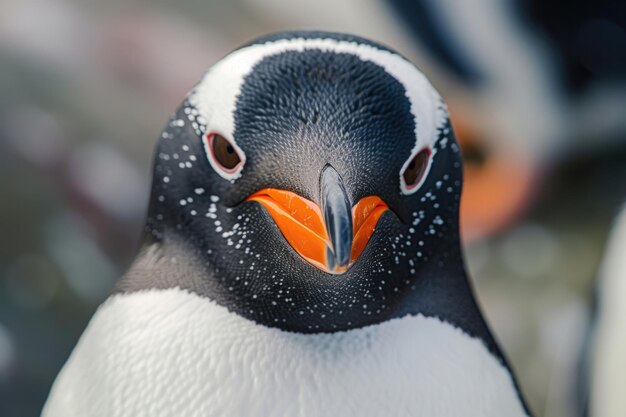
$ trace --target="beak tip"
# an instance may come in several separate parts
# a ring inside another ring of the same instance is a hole
[[[349,265],[350,259],[350,252],[345,250],[335,254],[335,260],[337,265],[341,267],[346,267]]]
[[[341,274],[347,271],[350,265],[350,259],[348,255],[347,259],[345,256],[337,257],[330,247],[327,247],[326,258],[326,272],[336,275]]]

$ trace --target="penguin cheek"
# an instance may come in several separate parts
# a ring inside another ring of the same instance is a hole
[[[423,262],[418,252],[423,248],[419,247],[413,235],[409,234],[406,228],[391,211],[387,211],[381,217],[377,225],[376,230],[360,257],[354,264],[349,272],[359,280],[372,280],[380,290],[387,293],[386,297],[390,300],[401,294],[413,284]]]

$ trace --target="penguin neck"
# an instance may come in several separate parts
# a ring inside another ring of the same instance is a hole
[[[114,287],[113,294],[134,292],[144,290],[178,288],[190,291],[202,296],[219,290],[207,269],[203,264],[199,251],[187,243],[175,233],[170,232],[166,229],[160,232],[160,239],[155,239],[153,235],[146,233],[140,247],[139,252],[129,269]]]
[[[477,306],[465,267],[459,239],[452,236],[442,242],[430,253],[422,266],[416,272],[405,268],[399,277],[402,282],[409,282],[404,295],[400,294],[398,300],[389,311],[388,318],[395,318],[410,315],[420,315],[436,317],[463,329],[472,335],[481,336],[488,333],[480,312]],[[176,287],[191,291],[213,300],[217,299],[224,289],[215,279],[225,272],[209,262],[203,251],[186,240],[174,230],[163,229],[159,240],[146,231],[137,259],[114,289],[115,293],[136,291],[148,289],[164,289]]]
[[[437,318],[461,330],[467,334],[482,341],[489,352],[510,372],[512,380],[521,402],[527,415],[532,415],[526,404],[509,362],[499,345],[484,317],[474,291],[470,276],[465,266],[464,256],[459,234],[453,236],[443,245],[448,249],[435,252],[427,266],[421,271],[420,276],[415,282],[416,290],[408,293],[390,318],[400,318],[408,316],[421,316]]]
[[[433,252],[417,277],[413,277],[415,289],[408,292],[396,308],[391,317],[397,318],[409,315],[423,315],[429,317],[436,317],[461,329],[472,336],[482,339],[490,351],[506,362],[485,320],[476,298],[470,276],[466,269],[462,247],[458,235],[453,235],[443,243],[439,249]]]

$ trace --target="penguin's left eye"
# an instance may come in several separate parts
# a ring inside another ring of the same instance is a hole
[[[227,179],[232,179],[236,177],[243,165],[244,159],[241,155],[239,148],[232,142],[221,135],[217,133],[210,133],[206,135],[205,144],[211,165],[221,176]]]

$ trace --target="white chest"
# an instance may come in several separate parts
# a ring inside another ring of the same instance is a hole
[[[290,333],[257,325],[205,299],[178,289],[168,289],[114,296],[99,308],[55,383],[43,413],[43,417],[104,416],[161,416],[341,416],[516,417],[525,415],[508,372],[487,350],[482,343],[450,325],[433,318],[407,317],[368,327],[335,334],[306,335]]]

